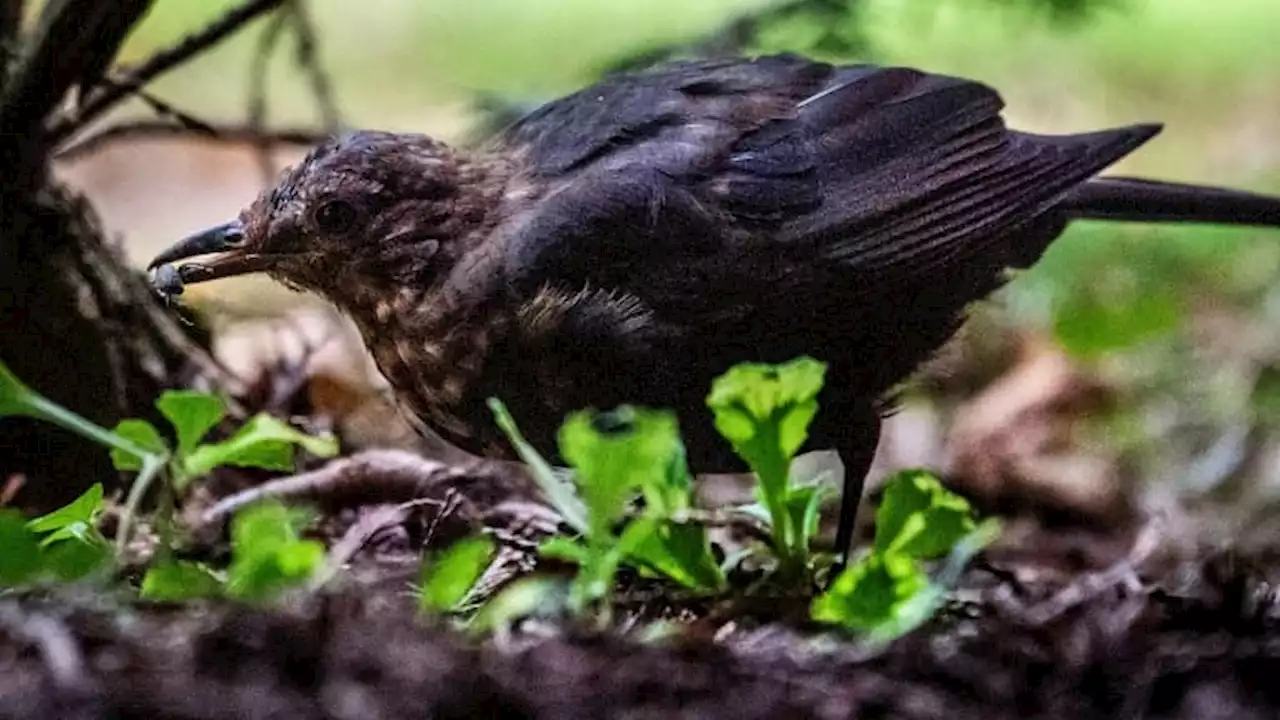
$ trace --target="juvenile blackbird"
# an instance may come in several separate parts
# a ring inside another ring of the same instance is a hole
[[[894,67],[832,65],[788,56],[681,62],[609,79],[536,109],[475,150],[454,149],[423,135],[367,131],[348,134],[318,147],[233,221],[189,237],[158,256],[151,267],[214,252],[212,260],[161,269],[166,288],[254,271],[324,297],[349,313],[408,415],[464,449],[492,456],[514,456],[485,404],[490,395],[503,399],[536,449],[557,458],[555,432],[568,411],[630,402],[677,410],[694,472],[740,471],[745,468],[716,432],[704,403],[713,378],[739,361],[781,362],[806,353],[830,364],[807,449],[836,448],[847,468],[837,544],[846,553],[864,477],[877,447],[882,415],[893,407],[888,392],[958,330],[965,306],[1005,283],[1007,269],[1032,265],[1071,220],[1191,221],[1280,226],[1280,200],[1231,190],[1093,176],[1156,135],[1161,126],[1146,124],[1075,135],[1043,136],[1007,130],[998,93],[974,81]]]

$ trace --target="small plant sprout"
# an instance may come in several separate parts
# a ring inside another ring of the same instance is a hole
[[[716,427],[757,476],[757,496],[769,514],[775,547],[785,574],[794,575],[803,571],[808,557],[810,530],[816,528],[817,506],[823,497],[815,487],[790,487],[788,483],[792,459],[806,440],[808,428],[818,409],[817,396],[824,383],[826,365],[808,356],[778,365],[747,363],[737,365],[715,380],[706,403],[714,413]]]
[[[950,586],[958,579],[960,571],[972,556],[996,538],[1000,527],[993,519],[977,525],[967,501],[946,489],[936,477],[921,470],[900,471],[888,480],[877,514],[874,548],[842,573],[826,592],[813,601],[811,613],[815,619],[863,632],[874,642],[886,642],[909,632],[933,616]],[[949,556],[946,568],[935,581],[930,579],[920,561]]]
[[[601,623],[609,622],[619,566],[627,566],[640,576],[667,580],[694,594],[711,597],[725,592],[729,581],[708,540],[706,515],[694,509],[693,481],[674,412],[628,405],[605,411],[589,409],[569,414],[557,433],[558,450],[570,468],[553,468],[524,438],[502,402],[488,400],[496,420],[574,536],[546,539],[539,554],[578,566],[571,580],[537,576],[518,581],[478,608],[467,623],[474,632],[499,631],[523,615],[594,614]],[[298,446],[321,458],[337,454],[337,443],[331,436],[311,437],[266,414],[255,415],[223,441],[206,442],[206,437],[226,420],[226,404],[217,396],[183,389],[162,393],[155,405],[172,429],[172,445],[154,425],[141,419],[124,419],[111,430],[103,429],[38,395],[0,364],[0,415],[23,415],[52,421],[106,446],[117,469],[137,472],[116,535],[122,549],[130,520],[152,480],[165,477],[155,521],[162,541],[141,582],[141,598],[169,602],[215,597],[264,604],[293,589],[318,587],[326,576],[324,545],[301,534],[312,514],[269,500],[236,513],[231,522],[231,561],[225,569],[173,558],[167,536],[175,498],[193,479],[225,465],[292,471]],[[998,522],[976,522],[969,504],[926,471],[900,471],[888,480],[876,516],[875,543],[810,604],[810,617],[860,634],[873,642],[887,642],[920,626],[934,615],[967,562],[998,535]],[[715,381],[706,400],[717,428],[755,473],[757,502],[738,509],[769,525],[776,565],[775,579],[808,587],[814,562],[809,549],[828,486],[793,481],[793,461],[817,412],[826,365],[803,356],[781,365],[750,363],[735,366]],[[21,588],[44,582],[77,580],[113,566],[111,548],[96,526],[104,504],[100,483],[63,508],[30,521],[14,511],[0,508],[0,588]],[[423,613],[468,613],[476,585],[499,551],[492,536],[479,534],[424,557],[414,592]],[[941,559],[943,568],[931,578],[925,562]]]
[[[696,591],[721,590],[726,580],[712,553],[704,526],[680,518],[692,505],[692,485],[674,413],[632,406],[621,406],[608,412],[580,411],[569,416],[558,432],[560,451],[572,467],[572,484],[565,484],[527,443],[521,453],[536,460],[532,465],[548,496],[560,495],[554,505],[582,512],[580,539],[553,538],[542,545],[542,554],[579,564],[580,569],[571,588],[569,603],[576,612],[606,600],[612,589],[618,565],[623,562],[646,574],[665,577]],[[499,401],[489,401],[512,443],[521,443],[513,422]],[[616,527],[626,519],[632,503],[639,495],[646,500],[642,516],[628,520],[619,534]]]
[[[87,578],[110,567],[112,558],[109,544],[97,528],[98,517],[102,511],[104,493],[102,484],[94,484],[87,491],[67,505],[43,516],[28,520],[15,510],[0,508],[0,588],[18,587],[49,580],[68,582]]]
[[[270,602],[288,590],[303,586],[320,572],[325,562],[325,549],[321,542],[300,538],[300,530],[315,518],[307,509],[287,507],[277,501],[268,501],[247,508],[236,514],[231,521],[231,562],[225,572],[217,572],[200,563],[168,559],[162,560],[150,568],[143,580],[141,594],[144,598],[161,601],[178,601],[202,598],[225,597],[256,603]]]
[[[464,600],[493,560],[497,550],[496,542],[489,535],[477,535],[459,540],[441,551],[424,555],[416,590],[420,610],[441,613],[453,611]]]
[[[127,419],[116,425],[115,432],[154,452],[160,452],[166,458],[169,482],[164,489],[160,527],[164,528],[172,499],[168,493],[183,491],[192,480],[220,466],[254,467],[288,472],[294,468],[294,447],[299,445],[317,457],[332,457],[338,453],[337,440],[330,435],[308,436],[269,414],[260,413],[252,417],[230,437],[220,442],[202,443],[207,434],[222,422],[226,414],[225,402],[215,395],[191,390],[168,390],[157,399],[156,407],[173,428],[177,443],[176,449],[169,450],[158,429],[145,420]],[[117,540],[120,549],[127,540],[127,520],[134,516],[151,480],[140,475],[131,487]],[[134,460],[127,455],[113,452],[112,458],[119,470],[137,469]]]
[[[201,444],[206,435],[226,417],[225,401],[213,394],[189,390],[168,390],[156,400],[157,409],[173,428],[177,447],[172,449],[155,426],[144,420],[133,418],[122,420],[110,431],[60,406],[23,384],[4,364],[0,362],[0,416],[19,415],[50,421],[107,447],[115,468],[138,473],[130,488],[116,535],[117,553],[123,552],[128,540],[131,523],[147,491],[162,472],[169,477],[163,488],[159,526],[164,532],[171,509],[171,493],[183,491],[191,480],[223,464],[286,471],[294,469],[294,446],[300,446],[319,458],[337,455],[338,443],[332,435],[310,436],[265,413],[257,414],[225,441]]]

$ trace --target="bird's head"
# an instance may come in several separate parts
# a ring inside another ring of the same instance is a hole
[[[157,286],[164,294],[179,294],[183,285],[260,271],[293,288],[314,291],[341,305],[354,303],[359,295],[375,295],[404,283],[427,282],[441,274],[463,249],[457,245],[484,220],[493,193],[484,191],[484,170],[444,144],[421,135],[365,131],[348,134],[317,147],[234,220],[191,235],[159,254],[148,268],[168,266],[157,273]],[[204,255],[210,258],[175,266],[174,262]]]

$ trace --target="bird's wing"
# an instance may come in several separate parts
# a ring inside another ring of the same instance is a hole
[[[1004,105],[995,90],[976,82],[907,68],[838,68],[820,91],[796,104],[793,117],[780,118],[745,134],[730,148],[712,185],[713,195],[737,217],[761,223],[772,241],[831,261],[881,283],[920,276],[940,266],[979,255],[983,248],[1047,211],[1067,192],[1133,150],[1159,131],[1159,125],[1140,125],[1086,134],[1050,137],[1009,131],[999,115]]]
[[[644,164],[671,172],[691,171],[709,152],[773,117],[789,116],[798,102],[820,90],[833,71],[832,66],[789,54],[752,59],[703,60],[668,63],[647,71],[618,75],[546,104],[513,123],[493,139],[499,147],[525,155],[534,173],[546,180],[568,177],[598,163],[630,162],[638,158],[631,150],[642,150]]]
[[[1050,137],[1008,131],[999,114],[1004,106],[997,92],[978,82],[909,69],[863,65],[835,67],[789,55],[757,59],[690,62],[611,79],[549,104],[509,127],[501,142],[524,153],[535,175],[556,186],[559,198],[534,225],[539,231],[517,244],[524,259],[557,258],[581,266],[638,252],[653,255],[654,245],[644,242],[620,243],[586,232],[555,232],[557,222],[611,226],[607,213],[635,213],[639,202],[651,212],[698,208],[701,221],[737,226],[779,248],[794,248],[810,261],[826,261],[885,282],[912,277],[979,253],[984,247],[1046,210],[1067,192],[1149,139],[1160,127],[1142,125],[1088,134]],[[693,233],[681,233],[667,244],[683,239],[698,240]]]

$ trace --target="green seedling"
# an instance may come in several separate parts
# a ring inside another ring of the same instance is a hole
[[[804,570],[808,558],[811,533],[815,530],[818,506],[824,498],[814,487],[794,487],[789,484],[791,462],[806,439],[808,428],[818,409],[817,396],[825,380],[826,365],[812,358],[802,357],[780,365],[753,363],[739,364],[715,380],[706,402],[713,412],[717,429],[757,476],[757,497],[769,514],[775,548],[785,575],[797,576]]]
[[[314,519],[312,513],[298,508],[289,508],[278,502],[268,501],[247,508],[234,516],[231,523],[231,563],[224,572],[215,571],[200,563],[167,559],[151,567],[144,577],[140,594],[143,598],[161,601],[175,601],[222,597],[257,603],[273,600],[287,590],[305,585],[322,571],[326,553],[321,542],[300,538],[300,530]]]
[[[52,402],[21,382],[4,364],[0,362],[0,416],[25,416],[50,421],[107,447],[116,469],[136,472],[117,531],[117,552],[123,552],[138,506],[158,476],[168,475],[157,525],[166,533],[171,512],[172,492],[181,492],[192,480],[220,466],[239,466],[288,471],[294,468],[294,448],[300,446],[319,458],[337,455],[338,443],[332,435],[310,436],[265,413],[257,414],[225,441],[209,443],[200,442],[227,416],[225,402],[216,395],[192,390],[168,390],[156,400],[157,409],[173,428],[177,447],[172,449],[155,426],[142,419],[124,419],[110,431]]]
[[[455,610],[466,597],[492,561],[498,548],[492,537],[485,535],[463,538],[442,551],[426,555],[423,560],[416,591],[421,611],[441,613]]]
[[[648,575],[668,578],[693,590],[711,591],[723,588],[725,578],[711,551],[704,527],[679,517],[692,506],[692,483],[674,413],[628,406],[605,412],[583,411],[570,415],[557,434],[561,453],[573,468],[572,483],[565,483],[521,437],[501,401],[490,400],[499,423],[532,466],[552,504],[581,516],[578,524],[570,523],[580,534],[579,539],[552,538],[539,549],[543,555],[578,564],[580,569],[571,587],[569,604],[577,612],[608,599],[620,562]],[[646,499],[642,516],[631,519],[618,531],[637,495]]]
[[[886,642],[911,631],[932,617],[969,559],[998,536],[999,527],[995,520],[976,525],[968,501],[944,488],[936,477],[922,470],[901,471],[887,481],[883,499],[877,511],[875,543],[871,551],[839,575],[829,589],[813,601],[811,612],[812,618],[865,633],[873,642]],[[930,579],[920,561],[949,555],[947,566],[938,579]]]
[[[29,520],[13,509],[0,510],[0,587],[18,587],[52,579],[67,582],[83,579],[110,566],[111,554],[109,544],[96,527],[96,523],[103,506],[103,486],[96,483],[78,498],[67,505],[41,517]]]
[[[482,608],[472,621],[473,629],[500,629],[521,613],[578,612],[603,604],[605,618],[618,567],[624,563],[643,575],[666,578],[698,592],[723,592],[727,579],[711,551],[704,524],[694,520],[691,476],[673,412],[625,406],[607,412],[583,411],[569,416],[558,434],[559,448],[572,470],[555,469],[527,444],[501,401],[491,399],[495,417],[554,506],[578,535],[550,539],[540,549],[542,554],[576,563],[580,570],[569,584],[546,579],[521,580]],[[930,619],[970,558],[998,534],[997,522],[975,523],[969,504],[925,471],[907,471],[887,482],[873,547],[812,603],[812,616],[886,643]],[[798,579],[809,566],[809,543],[817,529],[819,508],[830,492],[822,482],[798,483],[791,476],[792,462],[818,409],[816,398],[824,381],[825,365],[808,357],[780,365],[743,364],[717,379],[707,400],[719,430],[756,474],[758,504],[745,509],[769,523],[782,576]],[[168,492],[181,491],[193,479],[223,464],[291,470],[296,446],[327,457],[338,451],[332,437],[310,437],[267,415],[257,415],[226,440],[204,444],[203,439],[226,418],[225,404],[214,395],[174,390],[161,395],[156,406],[174,429],[174,448],[150,423],[132,418],[107,431],[40,397],[0,365],[0,413],[49,419],[106,445],[117,468],[140,473],[128,497],[133,509],[152,478],[163,472]],[[232,561],[224,571],[162,555],[143,577],[142,597],[167,601],[221,597],[261,603],[323,575],[323,545],[299,536],[308,514],[269,501],[239,512],[232,521]],[[15,587],[47,579],[75,580],[107,565],[112,556],[96,524],[103,505],[102,485],[96,485],[77,500],[43,517],[28,521],[12,510],[0,510],[0,586]],[[468,538],[425,560],[417,590],[423,611],[457,611],[497,551],[490,537]],[[945,557],[944,570],[930,579],[922,562]],[[640,497],[645,505],[637,515],[632,504]]]
[[[111,449],[140,459],[152,456],[152,451],[142,447],[119,435],[111,432],[87,419],[55,403],[23,383],[4,363],[0,360],[0,418],[8,416],[19,416],[37,419],[52,423]]]
[[[500,401],[490,400],[497,418],[556,504],[580,516],[574,525],[580,536],[551,538],[539,548],[542,555],[577,564],[580,569],[568,588],[567,607],[575,612],[607,602],[620,564],[706,592],[724,591],[726,580],[722,567],[715,563],[704,525],[689,520],[693,483],[673,413],[625,406],[606,413],[583,411],[569,416],[559,433],[561,455],[573,466],[572,482],[566,481],[524,441]],[[997,524],[976,525],[969,504],[925,471],[907,471],[890,479],[877,515],[876,545],[812,603],[812,616],[886,642],[931,618],[966,561],[996,535]],[[758,504],[743,509],[769,524],[783,577],[798,580],[810,565],[809,542],[817,531],[820,506],[831,494],[825,482],[798,483],[791,477],[793,458],[805,441],[825,376],[825,365],[806,357],[782,365],[742,364],[718,378],[707,400],[719,430],[756,474]],[[937,580],[927,576],[922,561],[947,556],[947,568]],[[636,496],[643,496],[646,508],[636,517],[627,512]],[[452,598],[461,590],[456,586],[446,596]]]
[[[570,593],[570,609],[577,610],[608,599],[619,563],[624,562],[649,575],[665,576],[695,590],[719,590],[724,580],[701,525],[676,522],[673,516],[691,506],[691,483],[674,413],[624,405],[609,412],[580,411],[568,417],[558,435],[561,453],[574,469],[576,486],[588,511],[588,527],[580,543],[564,540],[552,542],[545,552],[580,564],[581,568]],[[647,501],[642,515],[626,524],[620,535],[616,530],[637,494]]]
[[[308,436],[267,413],[256,414],[227,439],[210,443],[202,442],[209,432],[224,420],[227,411],[224,401],[216,395],[190,390],[168,390],[157,399],[156,407],[173,428],[177,446],[171,449],[153,425],[142,419],[127,419],[120,422],[113,431],[164,460],[168,479],[161,505],[162,514],[158,526],[166,529],[172,499],[169,492],[182,492],[192,480],[220,466],[254,467],[288,472],[294,468],[294,449],[299,446],[318,457],[332,457],[338,453],[337,441],[332,435]],[[140,472],[129,492],[118,538],[118,547],[122,548],[127,540],[128,521],[134,516],[154,477]],[[111,458],[119,470],[142,470],[145,462],[126,453],[114,450]]]

